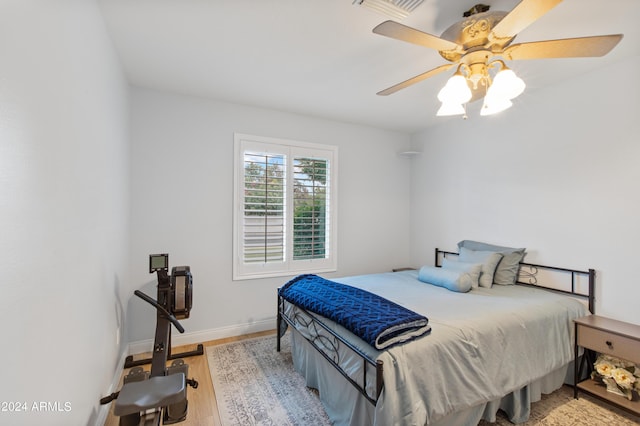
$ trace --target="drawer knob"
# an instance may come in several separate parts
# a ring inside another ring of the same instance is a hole
[[[611,349],[613,348],[613,343],[610,341],[608,340],[605,342],[607,346]]]

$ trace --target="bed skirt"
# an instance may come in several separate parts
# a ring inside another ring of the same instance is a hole
[[[359,392],[332,366],[295,330],[291,329],[291,348],[294,367],[306,380],[307,386],[318,390],[324,407],[333,424],[337,426],[359,426],[363,425],[392,426],[390,425],[376,425],[376,409],[384,410],[384,397],[380,398],[378,402],[379,407],[374,406]],[[437,426],[477,425],[480,420],[495,422],[498,410],[503,410],[513,424],[528,421],[531,403],[541,400],[541,394],[548,394],[560,388],[565,382],[568,373],[573,372],[571,364],[556,370],[522,388],[503,397],[462,411],[449,414],[429,424]]]

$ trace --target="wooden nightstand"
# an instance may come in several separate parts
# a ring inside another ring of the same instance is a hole
[[[640,417],[640,401],[636,395],[632,402],[621,396],[607,392],[605,387],[597,384],[590,378],[579,382],[582,372],[582,365],[578,365],[578,351],[579,347],[599,353],[606,354],[633,362],[640,366],[640,326],[603,317],[595,315],[590,315],[575,320],[575,362],[574,397],[578,399],[578,391],[582,391],[611,403]],[[590,358],[587,362],[587,368],[592,369],[594,360]],[[585,350],[585,356],[589,352]]]

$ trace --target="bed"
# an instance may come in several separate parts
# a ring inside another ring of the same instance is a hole
[[[531,264],[518,261],[514,285],[475,286],[469,291],[458,291],[425,282],[423,269],[331,279],[336,282],[377,294],[428,318],[430,331],[412,340],[383,349],[377,349],[334,321],[288,301],[278,291],[278,351],[281,337],[287,329],[291,329],[292,353],[295,368],[304,376],[309,387],[316,388],[332,422],[337,425],[473,425],[483,419],[493,423],[498,410],[503,409],[514,424],[528,420],[530,404],[561,386],[572,374],[574,319],[594,311],[595,272]],[[458,257],[460,253],[436,249],[434,266],[439,268],[442,264]]]

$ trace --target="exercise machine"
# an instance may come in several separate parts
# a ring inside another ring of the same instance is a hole
[[[188,318],[192,307],[192,291],[193,281],[189,266],[172,267],[172,274],[168,276],[168,254],[151,254],[149,258],[149,273],[157,273],[157,301],[137,289],[135,295],[156,308],[156,327],[152,357],[134,362],[132,356],[127,357],[124,368],[132,368],[125,377],[121,390],[101,399],[100,404],[106,404],[116,399],[114,414],[120,417],[120,426],[154,426],[177,423],[186,419],[188,406],[187,395],[187,385],[197,389],[199,383],[194,379],[188,379],[188,366],[182,358],[203,354],[203,346],[199,344],[197,350],[171,355],[171,324],[182,334],[184,329],[178,320]],[[145,371],[140,365],[152,363],[150,371]],[[170,366],[166,365],[169,360],[174,360]]]

